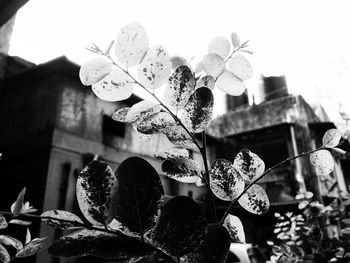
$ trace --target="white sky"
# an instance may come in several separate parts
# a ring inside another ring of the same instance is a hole
[[[255,55],[247,55],[253,66],[255,73],[255,78],[246,84],[251,92],[257,87],[260,74],[269,75],[286,75],[289,90],[295,94],[302,94],[309,102],[320,102],[331,114],[339,108],[338,104],[342,103],[344,109],[350,112],[350,2],[333,0],[327,1],[294,0],[256,1],[217,0],[213,1],[177,0],[176,1],[158,0],[31,0],[18,12],[9,54],[19,56],[36,63],[41,63],[63,55],[80,64],[90,59],[93,55],[84,49],[93,42],[105,48],[116,36],[120,28],[131,21],[137,21],[145,27],[152,45],[162,44],[173,55],[181,55],[188,59],[194,56],[199,60],[206,51],[207,45],[212,38],[219,35],[230,37],[231,32],[237,32],[243,40],[250,40],[250,48]]]

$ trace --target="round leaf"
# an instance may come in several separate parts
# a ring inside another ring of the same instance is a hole
[[[133,66],[140,64],[142,59],[145,55],[148,49],[149,44],[147,35],[143,27],[139,23],[133,22],[124,26],[120,31],[116,39],[115,52],[117,59],[124,65],[128,67]]]
[[[254,153],[253,153],[247,149],[242,149],[237,155],[234,160],[233,164],[235,169],[240,172],[244,180],[251,181],[255,180],[258,177],[262,175],[265,169],[265,165],[262,159],[258,158],[260,157]]]
[[[244,230],[243,225],[240,219],[237,217],[233,215],[229,214],[225,219],[223,223],[223,225],[228,231],[230,235],[231,239],[232,242],[237,243],[245,243],[246,240]]]
[[[192,72],[190,68],[186,66],[179,66],[175,71],[169,78],[169,85],[167,85],[165,92],[165,99],[166,103],[169,107],[173,109],[178,110],[184,107],[194,90],[195,84],[195,80]]]
[[[63,229],[69,229],[78,227],[82,227],[84,224],[82,220],[77,216],[74,214],[66,211],[60,210],[49,210],[41,214],[41,218],[44,223],[54,228]]]
[[[117,183],[116,178],[111,168],[104,162],[95,160],[91,162],[83,169],[78,177],[76,187],[76,193],[79,206],[83,214],[88,221],[94,225],[99,226],[105,226],[113,219],[113,215],[111,202]]]
[[[235,169],[232,164],[232,163],[227,160],[223,159],[218,159],[211,165],[210,174],[210,186],[212,191],[216,196],[222,200],[227,201],[232,201],[242,193],[244,189],[244,181],[239,173]]]
[[[175,126],[170,126],[165,128],[162,132],[163,133],[166,135],[170,142],[180,147],[190,149],[196,149],[196,146],[192,139],[182,126],[178,125],[173,125]]]
[[[203,58],[201,62],[201,64],[205,73],[214,77],[215,78],[222,74],[225,68],[225,62],[223,58],[217,54],[215,53],[207,53]]]
[[[81,81],[83,85],[88,86],[94,84],[98,82],[108,75],[111,71],[112,70],[112,66],[110,62],[103,58],[99,57],[91,60],[81,66],[79,73],[79,76]]]
[[[251,65],[247,59],[241,54],[237,54],[231,58],[228,64],[229,70],[236,76],[242,80],[247,80],[253,77],[253,70]]]
[[[174,71],[181,66],[187,65],[186,59],[180,56],[171,56],[170,60],[172,64],[172,70],[174,70]]]
[[[242,195],[238,201],[241,206],[249,212],[250,212],[254,214],[263,214],[267,212],[269,208],[270,203],[267,195],[264,189],[260,186],[255,184],[256,185],[251,186],[244,195]]]
[[[205,87],[211,90],[213,90],[215,86],[215,80],[212,76],[208,75],[207,75],[203,77],[197,82],[195,89],[196,87],[196,89],[200,88]]]
[[[146,134],[154,134],[162,132],[165,128],[169,126],[176,125],[176,123],[172,116],[169,113],[165,112],[158,112],[142,120],[135,123],[136,130],[141,133]]]
[[[170,60],[169,54],[165,48],[161,46],[156,46],[149,49],[142,63],[138,68],[138,81],[148,88],[153,89],[159,88],[167,82],[171,72],[171,68],[172,64]]]
[[[311,164],[315,166],[317,169],[317,174],[320,175],[327,175],[329,174],[333,171],[334,167],[334,162],[333,158],[331,154],[328,150],[320,150],[315,152],[310,155],[310,160]]]
[[[246,88],[243,81],[237,77],[231,72],[227,70],[225,70],[219,77],[216,82],[216,86],[221,90],[227,94],[233,96],[238,96],[242,95]]]
[[[147,100],[143,100],[143,101],[137,103],[132,106],[128,112],[125,119],[131,122],[136,122],[134,121],[142,120],[145,118],[161,111],[159,104],[157,104],[151,101]]]
[[[208,126],[212,118],[213,107],[214,103],[214,97],[210,89],[204,87],[198,89],[191,95],[181,116],[182,123],[192,132],[197,133],[204,131]]]
[[[112,116],[112,119],[119,122],[131,122],[131,120],[127,118],[128,114],[130,110],[131,109],[127,107],[125,108],[119,109],[119,110],[115,112]]]
[[[144,232],[154,226],[156,217],[159,213],[162,202],[162,198],[164,194],[161,182],[157,171],[144,159],[137,157],[131,157],[122,162],[116,171],[116,176],[118,180],[118,186],[115,198],[115,203],[116,211],[115,219],[121,223],[125,229],[124,233],[131,236],[142,237]]]
[[[178,181],[185,183],[194,183],[196,182],[201,170],[199,166],[194,160],[183,158],[178,158],[174,159],[169,159],[163,162],[162,167],[162,171],[169,177]]]
[[[170,148],[156,152],[154,155],[157,159],[164,160],[168,159],[185,158],[189,158],[189,151],[186,149],[181,148],[177,147],[172,147]]]
[[[215,53],[217,54],[224,59],[226,59],[228,56],[230,52],[230,44],[229,40],[224,37],[220,36],[213,38],[210,42],[208,46],[208,53]]]
[[[190,252],[197,247],[205,238],[207,230],[207,224],[201,212],[199,205],[191,198],[184,196],[178,196],[173,198],[165,204],[161,211],[161,214],[154,230],[149,235],[150,240],[154,245],[165,253],[178,258]]]
[[[5,263],[9,263],[11,260],[11,258],[8,252],[4,246],[0,244],[0,262]]]
[[[181,262],[185,263],[225,263],[228,255],[231,241],[230,236],[228,232],[222,225],[218,224],[208,224],[208,232],[204,240],[199,247],[194,251],[187,255],[183,257]]]
[[[328,148],[332,148],[336,147],[339,143],[341,138],[341,132],[337,129],[329,129],[324,135],[322,140],[323,144],[323,146]]]
[[[28,257],[29,256],[34,255],[42,251],[46,248],[48,244],[46,239],[48,238],[46,237],[42,238],[36,238],[32,240],[24,246],[22,250],[21,250],[16,254],[16,258]]]
[[[92,89],[96,96],[103,100],[108,101],[119,101],[124,100],[128,98],[132,95],[133,91],[133,80],[127,75],[119,69],[114,69],[104,78],[98,82],[92,85]]]
[[[238,48],[240,45],[240,39],[238,34],[234,32],[232,33],[231,34],[231,41],[234,48]]]

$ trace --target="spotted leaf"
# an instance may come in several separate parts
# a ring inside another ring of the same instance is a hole
[[[215,80],[212,76],[208,75],[207,75],[203,77],[197,82],[196,87],[196,89],[200,88],[205,87],[211,90],[213,90],[215,85]]]
[[[231,58],[228,64],[229,70],[236,76],[240,79],[243,80],[247,80],[253,77],[253,70],[251,65],[247,59],[241,54],[237,54]]]
[[[176,147],[172,147],[170,148],[156,152],[154,155],[157,159],[163,160],[181,158],[189,158],[189,152],[187,149]]]
[[[149,43],[148,38],[146,32],[142,26],[136,22],[132,22],[122,27],[117,37],[115,47],[115,53],[118,60],[124,65],[128,67],[133,66],[140,64],[148,49]]]
[[[233,164],[235,169],[240,172],[244,180],[251,181],[255,180],[258,177],[262,175],[265,169],[265,164],[262,159],[261,160],[259,156],[252,152],[247,149],[242,149],[237,155],[234,160]]]
[[[133,80],[127,75],[119,69],[113,69],[108,75],[98,82],[92,85],[92,89],[96,96],[103,100],[108,101],[119,101],[124,100],[128,98],[132,95],[133,91]]]
[[[45,212],[41,214],[41,218],[44,223],[54,228],[61,229],[69,229],[82,227],[84,224],[82,220],[76,215],[72,213],[65,211],[61,210],[57,210],[53,210],[45,211]]]
[[[210,184],[212,192],[220,199],[226,201],[231,201],[237,197],[243,192],[244,188],[244,181],[238,171],[233,167],[232,163],[227,160],[223,159],[218,159],[211,165],[210,174]]]
[[[174,159],[169,159],[164,161],[162,165],[162,171],[169,177],[178,181],[185,183],[194,183],[196,182],[201,170],[199,165],[193,160],[185,158],[178,158]]]
[[[204,87],[196,90],[190,97],[180,118],[184,124],[191,132],[198,133],[204,131],[208,126],[212,118],[213,107],[214,103],[214,97],[210,89]]]
[[[170,56],[165,48],[161,46],[156,46],[149,49],[143,61],[138,68],[138,80],[146,87],[151,89],[155,89],[160,87],[167,82],[171,72],[171,68],[172,64],[170,60]]]
[[[154,230],[149,233],[148,237],[153,245],[165,253],[174,257],[179,258],[197,248],[204,239],[207,231],[207,224],[201,212],[199,205],[191,198],[184,196],[177,196],[166,202],[161,211],[161,214]]]
[[[323,146],[328,148],[332,148],[336,147],[339,143],[341,138],[341,132],[337,129],[329,129],[324,135],[322,140],[323,144]]]
[[[136,128],[137,131],[144,134],[154,134],[162,132],[165,128],[176,124],[175,120],[173,118],[169,113],[165,112],[160,112],[153,114],[150,116],[143,119],[135,124]]]
[[[310,154],[310,163],[316,167],[316,171],[318,175],[327,175],[331,173],[333,171],[334,167],[334,162],[333,158],[331,154],[328,150],[320,150]]]
[[[260,186],[255,184],[248,189],[246,193],[242,195],[238,201],[241,206],[249,212],[253,213],[254,214],[263,214],[267,212],[269,208],[270,203],[267,195],[264,189]]]
[[[116,178],[112,170],[105,162],[96,160],[91,162],[83,169],[78,177],[76,187],[76,193],[79,206],[83,214],[88,221],[94,225],[99,226],[106,226],[113,218],[112,199],[117,183]]]
[[[110,62],[103,58],[99,57],[91,60],[81,66],[79,73],[79,76],[81,81],[83,85],[88,86],[94,84],[98,82],[108,75],[111,71],[112,70],[112,66]]]
[[[0,262],[5,263],[9,263],[11,260],[11,258],[8,252],[5,247],[1,244],[0,245]]]
[[[196,149],[196,146],[192,139],[182,126],[178,125],[174,126],[170,126],[165,128],[162,132],[163,133],[166,135],[170,142],[180,147],[190,149]]]
[[[8,227],[8,224],[5,217],[1,214],[0,215],[0,229],[4,229]]]
[[[113,112],[112,119],[119,122],[131,122],[131,119],[128,119],[128,114],[130,110],[130,108],[126,107],[127,108],[122,108],[118,110],[114,113]]]
[[[153,227],[162,205],[164,192],[162,186],[158,173],[146,160],[138,157],[131,157],[122,162],[116,171],[116,176],[118,180],[118,186],[115,197],[115,202],[116,212],[115,219],[121,223],[125,229],[123,233],[130,236],[142,237],[145,231]]]
[[[134,122],[138,120],[143,120],[143,119],[161,111],[159,104],[157,104],[151,101],[147,100],[143,100],[143,101],[137,103],[132,106],[128,112],[125,119],[131,122]]]
[[[216,86],[221,90],[227,94],[233,96],[238,96],[242,95],[246,88],[244,82],[233,74],[233,73],[227,70],[225,70],[218,78],[216,82]]]
[[[204,71],[207,75],[210,75],[216,78],[224,72],[225,66],[225,62],[223,58],[217,54],[215,53],[207,53],[203,58],[201,62],[201,65]]]
[[[46,248],[48,244],[47,237],[42,237],[44,238],[36,238],[32,240],[24,246],[21,250],[17,252],[16,257],[17,258],[27,257],[33,255],[37,254],[45,249],[47,249]]]
[[[229,214],[225,219],[223,223],[223,225],[228,231],[230,235],[231,239],[232,242],[237,243],[245,243],[246,240],[244,230],[243,225],[240,219],[237,217],[233,215]]]
[[[208,46],[208,53],[215,53],[217,54],[224,59],[226,59],[228,56],[230,52],[230,43],[228,39],[224,37],[220,36],[213,38],[210,42]]]

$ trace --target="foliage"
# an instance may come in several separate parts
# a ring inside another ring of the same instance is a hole
[[[77,257],[89,255],[126,262],[225,262],[231,242],[245,242],[243,226],[239,218],[229,214],[233,204],[237,202],[248,211],[255,214],[265,213],[269,207],[269,201],[264,189],[256,183],[272,170],[295,158],[311,154],[311,163],[325,174],[332,172],[332,158],[328,150],[337,146],[340,139],[337,130],[331,130],[325,135],[324,144],[321,148],[292,157],[266,170],[264,162],[255,154],[245,149],[236,156],[233,163],[220,158],[208,166],[205,131],[212,118],[214,99],[212,91],[215,87],[230,95],[239,96],[245,91],[244,81],[252,77],[252,66],[241,52],[252,53],[247,49],[248,41],[241,44],[237,33],[232,33],[231,42],[224,37],[216,37],[208,44],[208,52],[193,70],[189,62],[179,56],[170,56],[166,48],[160,45],[150,47],[146,31],[137,23],[129,23],[121,29],[115,42],[111,43],[105,51],[95,45],[87,49],[102,56],[91,60],[82,66],[79,74],[82,84],[92,87],[92,91],[100,98],[107,101],[121,101],[130,97],[136,84],[151,95],[154,100],[144,100],[114,113],[112,117],[115,121],[130,123],[138,133],[148,137],[160,133],[164,134],[175,146],[155,153],[155,157],[162,160],[162,170],[169,177],[182,182],[191,183],[201,181],[206,185],[211,202],[212,218],[205,218],[199,206],[191,197],[179,196],[165,201],[163,188],[157,171],[144,159],[137,157],[128,158],[121,163],[115,172],[105,162],[94,160],[83,169],[77,179],[76,192],[78,203],[84,219],[67,211],[51,210],[40,215],[32,215],[36,210],[24,202],[25,188],[19,195],[10,212],[0,212],[0,229],[6,229],[9,223],[28,225],[33,218],[38,218],[51,227],[74,231],[63,236],[51,244],[48,251],[55,256]],[[8,262],[15,258],[27,256],[40,252],[47,244],[45,237],[31,240],[29,231],[25,243],[5,235],[0,236],[0,261]],[[231,203],[220,221],[216,217],[213,195]],[[193,159],[190,149],[201,153],[203,162],[199,163]],[[155,90],[165,86],[164,102],[155,95]],[[138,66],[136,78],[129,71],[129,67]],[[14,246],[17,252],[13,255],[9,254],[7,246]],[[202,141],[196,140],[195,133],[202,133]],[[110,53],[114,45],[116,62]]]

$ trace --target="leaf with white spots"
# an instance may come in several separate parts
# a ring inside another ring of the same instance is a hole
[[[334,162],[333,158],[331,154],[328,150],[320,150],[310,154],[310,160],[311,164],[315,166],[317,171],[317,174],[320,175],[327,175],[331,173],[333,171],[334,167]]]
[[[231,34],[231,42],[234,48],[238,48],[240,45],[240,38],[238,34],[234,32],[232,33]]]
[[[324,135],[322,140],[323,144],[323,146],[328,148],[332,148],[336,147],[339,143],[341,138],[341,132],[337,129],[336,129],[332,128],[334,129],[329,129]]]
[[[0,262],[5,263],[9,263],[11,260],[11,258],[8,252],[4,246],[0,244]]]
[[[170,126],[165,128],[162,132],[166,135],[170,142],[180,147],[182,147],[188,149],[195,149],[197,148],[195,143],[194,143],[192,139],[182,126],[178,125],[173,125],[175,126]]]
[[[259,156],[252,152],[247,149],[242,149],[237,155],[234,160],[233,164],[236,170],[238,170],[242,176],[244,180],[251,181],[255,180],[258,177],[262,175],[265,169],[265,164],[261,158]]]
[[[174,70],[174,71],[181,66],[186,66],[187,64],[187,63],[186,59],[180,56],[171,56],[170,60],[172,64],[172,70]]]
[[[0,215],[0,229],[4,229],[8,227],[8,224],[5,217],[1,214]]]
[[[165,112],[158,112],[139,121],[135,122],[135,126],[137,131],[143,134],[156,134],[162,132],[165,128],[176,124],[175,120],[173,118],[169,113]]]
[[[10,236],[4,235],[0,235],[0,243],[5,244],[3,245],[11,246],[15,248],[17,252],[21,250],[23,247],[23,246],[22,242],[17,239]]]
[[[234,168],[232,163],[230,161],[223,159],[218,159],[211,165],[210,174],[209,172],[210,178],[210,184],[212,192],[220,199],[226,201],[232,201],[242,193],[244,189],[244,181],[238,171]]]
[[[88,86],[94,84],[98,82],[108,75],[111,71],[112,70],[112,66],[110,62],[103,58],[99,57],[91,60],[81,66],[79,73],[79,76],[81,81],[83,85]]]
[[[208,126],[212,118],[213,107],[214,103],[214,97],[210,89],[204,87],[198,89],[192,94],[187,103],[183,112],[182,113],[180,118],[185,126],[192,132],[197,133],[204,131]]]
[[[201,170],[199,165],[193,160],[185,158],[178,158],[174,159],[170,159],[166,160],[162,163],[162,171],[169,177],[178,181],[185,183],[194,183],[196,182]]]
[[[250,187],[245,194],[242,195],[238,201],[241,206],[249,212],[255,214],[263,214],[267,212],[269,208],[270,203],[267,195],[264,189],[260,186],[256,184]]]
[[[207,53],[203,58],[201,62],[201,64],[205,73],[214,77],[215,78],[222,74],[225,69],[225,60],[219,55],[215,53]]]
[[[204,76],[196,83],[196,87],[195,87],[196,89],[200,88],[205,87],[211,90],[213,90],[215,86],[215,80],[212,76],[208,75],[205,76]]]
[[[133,81],[129,76],[119,69],[114,69],[104,78],[98,82],[92,85],[92,90],[96,96],[103,100],[108,101],[119,101],[124,100],[128,98],[132,95],[133,91],[133,85],[134,87]]]
[[[242,95],[246,88],[244,82],[233,74],[233,73],[227,70],[225,70],[218,78],[216,82],[216,86],[221,90],[227,94],[233,96],[238,96]]]
[[[223,225],[228,231],[230,235],[231,239],[232,242],[237,243],[245,243],[246,240],[244,230],[243,224],[239,218],[233,215],[229,214],[225,219],[223,223]]]
[[[224,59],[226,59],[228,56],[230,52],[230,43],[228,39],[224,37],[220,36],[213,38],[210,42],[208,46],[208,53],[215,53],[222,57]]]
[[[122,27],[117,37],[115,47],[115,53],[118,60],[124,65],[128,67],[133,66],[140,64],[148,49],[149,43],[147,35],[144,29],[138,22],[132,22]]]
[[[47,237],[43,237],[45,238],[36,238],[32,240],[24,246],[22,250],[21,250],[16,254],[16,258],[28,257],[29,256],[34,255],[42,251],[48,246]]]
[[[170,148],[156,152],[154,155],[157,159],[162,160],[172,159],[181,158],[189,158],[189,152],[187,149],[176,147],[172,147]]]
[[[128,114],[130,110],[130,108],[128,107],[124,108],[122,108],[118,110],[114,113],[113,112],[112,118],[114,121],[123,122],[131,122],[131,120],[127,118]]]
[[[231,58],[228,64],[229,70],[236,76],[242,80],[247,80],[253,77],[253,70],[251,65],[247,59],[241,54],[237,54]]]
[[[59,210],[54,209],[54,210],[45,211],[45,212],[41,214],[41,218],[44,223],[54,228],[59,229],[69,229],[82,227],[84,224],[82,220],[76,215],[67,211]]]
[[[89,163],[81,172],[78,177],[76,187],[76,193],[79,206],[86,219],[95,226],[106,226],[113,218],[112,197],[115,191],[117,184],[117,180],[112,170],[105,162],[96,160]]]
[[[145,118],[161,111],[160,105],[148,100],[144,100],[142,101],[137,103],[132,106],[126,116],[126,120],[130,120],[130,122],[134,122]]]
[[[181,66],[176,69],[174,73],[169,77],[169,83],[166,88],[164,96],[166,104],[171,108],[175,110],[178,110],[184,107],[194,90],[195,84],[195,79],[193,74],[190,68],[186,66]]]
[[[156,89],[167,83],[169,77],[171,72],[172,63],[171,63],[169,54],[165,48],[161,46],[156,46],[149,49],[143,61],[138,68],[138,78],[139,82],[143,84],[147,88]]]

